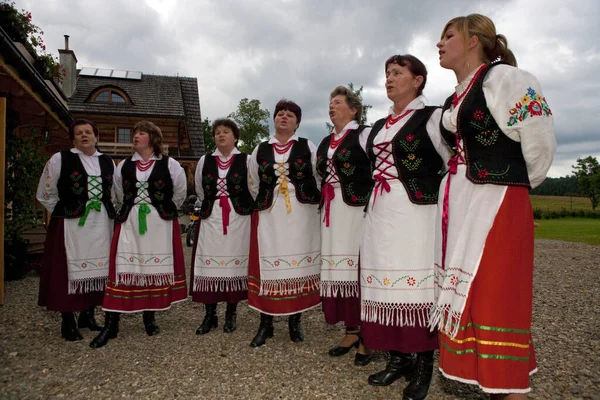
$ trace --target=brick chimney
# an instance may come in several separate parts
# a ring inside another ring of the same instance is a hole
[[[61,87],[66,96],[69,98],[71,97],[75,90],[76,84],[76,77],[77,71],[76,69],[77,59],[74,52],[69,49],[69,35],[64,35],[65,41],[65,49],[59,49],[59,61],[62,67],[65,69],[66,73],[61,85]]]

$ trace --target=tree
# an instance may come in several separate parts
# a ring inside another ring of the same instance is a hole
[[[579,190],[581,194],[589,198],[592,204],[592,209],[594,212],[600,201],[600,165],[598,161],[595,157],[589,156],[583,159],[579,158],[577,160],[577,164],[572,166],[574,175],[578,178]]]
[[[268,125],[270,114],[267,109],[261,109],[261,105],[259,100],[255,99],[250,100],[246,98],[240,100],[237,111],[231,113],[228,117],[234,120],[238,126],[240,131],[240,139],[238,145],[239,150],[246,153],[251,153],[258,144],[269,137],[269,125]]]
[[[365,124],[367,120],[367,116],[368,110],[372,108],[372,105],[367,105],[363,104],[363,108],[361,117],[359,119],[359,124]],[[348,89],[349,89],[355,93],[358,97],[361,103],[363,103],[362,90],[363,92],[363,86],[357,89],[355,89],[353,84],[351,81],[348,85]],[[333,130],[333,126],[330,122],[326,122],[326,126],[330,134]]]
[[[202,130],[205,150],[205,154],[209,155],[213,153],[216,148],[216,146],[212,132],[212,128],[211,130],[212,125],[211,121],[206,117],[202,124]]]

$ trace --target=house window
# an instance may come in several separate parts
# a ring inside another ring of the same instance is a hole
[[[129,103],[125,94],[117,89],[109,88],[111,89],[106,89],[99,91],[96,95],[92,97],[92,102],[113,103],[120,103],[124,104]]]
[[[117,142],[120,143],[131,143],[131,129],[125,128],[118,128],[118,133]]]

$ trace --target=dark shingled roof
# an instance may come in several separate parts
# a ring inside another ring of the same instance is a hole
[[[148,117],[172,117],[184,119],[190,139],[191,150],[181,151],[179,155],[199,158],[204,152],[204,146],[201,125],[201,118],[197,79],[188,77],[178,77],[143,74],[141,80],[124,79],[90,76],[78,75],[75,91],[68,102],[69,110],[73,113],[85,113]],[[114,87],[123,91],[131,99],[131,104],[89,102],[90,97],[94,92],[103,87]]]

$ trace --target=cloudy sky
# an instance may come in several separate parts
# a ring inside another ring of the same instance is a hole
[[[234,111],[242,98],[258,99],[271,113],[278,99],[285,97],[295,101],[303,108],[303,119],[298,133],[318,143],[325,134],[325,123],[328,119],[328,95],[335,86],[353,82],[355,86],[364,86],[364,103],[374,105],[368,116],[369,124],[386,115],[390,103],[384,91],[384,62],[390,55],[410,53],[420,58],[430,71],[425,92],[430,104],[440,104],[453,90],[456,81],[453,73],[439,67],[436,45],[445,22],[456,16],[477,12],[492,17],[499,32],[505,35],[521,67],[537,75],[554,115],[558,149],[550,175],[555,177],[569,174],[576,158],[592,155],[600,158],[600,45],[597,39],[600,35],[600,2],[593,0],[568,1],[560,0],[508,0],[490,1],[456,0],[437,1],[379,0],[366,1],[290,0],[148,0],[144,1],[90,0],[16,0],[16,6],[32,12],[33,22],[43,29],[45,42],[56,56],[64,44],[63,34],[70,34],[70,46],[78,58],[78,68],[85,67],[137,70],[152,74],[191,76],[198,78],[202,118],[216,119]]]

